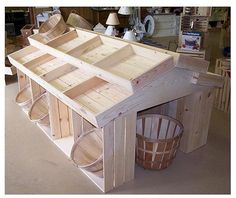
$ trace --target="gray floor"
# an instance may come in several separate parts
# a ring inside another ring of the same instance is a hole
[[[6,130],[5,139],[6,143],[5,176],[5,192],[8,194],[51,194],[102,193],[82,172],[72,165],[72,164],[65,156],[42,132],[37,126],[30,122],[26,116],[15,103],[14,99],[17,92],[17,83],[12,83],[6,86]],[[144,170],[137,166],[134,180],[108,193],[169,193],[230,193],[230,116],[214,109],[213,112],[210,127],[208,141],[207,145],[189,154],[178,152],[177,157],[168,169],[161,171],[152,171]]]

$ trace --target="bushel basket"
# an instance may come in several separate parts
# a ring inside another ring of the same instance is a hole
[[[183,131],[183,125],[178,121],[170,117],[162,115],[152,114],[148,114],[146,115],[138,116],[137,123],[137,131],[136,138],[137,136],[136,149],[136,163],[141,166],[147,169],[151,169],[160,170],[168,167],[172,162],[176,155],[176,153],[179,147]]]
[[[80,136],[72,147],[71,156],[72,161],[80,168],[93,173],[100,177],[103,177],[103,149],[102,138],[102,134],[101,130],[95,128],[85,133]]]

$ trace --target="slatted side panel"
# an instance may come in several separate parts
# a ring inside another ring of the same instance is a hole
[[[76,141],[80,136],[81,135],[86,132],[96,127],[82,117],[77,113],[71,109],[69,107],[69,112],[70,128],[70,133],[74,135],[74,141]]]
[[[107,125],[103,128],[104,152],[104,191],[106,192],[124,183],[133,179],[134,178],[135,158],[135,152],[136,130],[136,113],[132,113],[123,117],[119,117]]]
[[[49,93],[48,92],[49,111],[49,116],[51,128],[52,136],[53,137],[56,139],[57,139],[69,136],[73,133],[72,128],[70,122],[71,124],[70,108],[51,94]]]
[[[214,90],[207,90],[209,91],[200,92],[187,96],[178,100],[177,111],[177,121],[178,119],[182,123],[184,127],[184,131],[180,146],[180,150],[181,150],[186,153],[192,152],[194,150],[206,144],[211,114],[214,98]]]
[[[214,106],[218,109],[225,112],[230,112],[230,104],[231,86],[231,74],[230,65],[230,61],[226,61],[221,59],[217,59],[216,63],[215,72],[216,73],[222,76],[223,76],[224,80],[223,87],[221,88],[217,88],[216,91],[216,97]]]

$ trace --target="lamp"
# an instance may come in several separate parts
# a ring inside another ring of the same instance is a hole
[[[115,35],[115,27],[113,26],[121,24],[119,22],[119,20],[117,14],[118,13],[110,13],[107,19],[106,23],[108,26],[105,32],[106,35],[111,35],[109,36]]]
[[[122,8],[121,6],[118,12],[119,14],[124,15],[131,15],[132,14],[132,10],[131,7],[127,7],[123,6]]]

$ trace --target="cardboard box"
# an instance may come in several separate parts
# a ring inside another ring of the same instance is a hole
[[[198,51],[200,50],[201,37],[201,33],[197,32],[183,32],[182,36],[181,49],[185,50]]]

